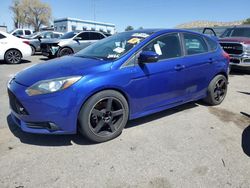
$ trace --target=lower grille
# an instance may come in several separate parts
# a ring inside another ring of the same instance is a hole
[[[9,103],[12,110],[18,114],[25,115],[29,115],[27,111],[23,106],[21,103],[13,93],[8,89]]]
[[[242,44],[238,43],[220,43],[220,44],[226,53],[227,52],[228,54],[232,54],[239,55],[243,53],[243,48]]]

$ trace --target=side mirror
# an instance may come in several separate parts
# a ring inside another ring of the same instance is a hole
[[[159,55],[156,53],[152,51],[142,51],[138,59],[139,61],[139,63],[150,63],[157,62],[159,59]]]
[[[75,37],[74,40],[79,41],[77,40],[82,40],[82,38],[80,37]]]
[[[38,39],[41,43],[42,36],[38,36]]]

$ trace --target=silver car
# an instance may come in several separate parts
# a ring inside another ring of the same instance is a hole
[[[25,37],[25,43],[29,44],[31,47],[32,51],[32,55],[36,52],[40,52],[41,50],[41,46],[40,48],[41,42],[43,42],[45,40],[51,39],[55,39],[60,37],[64,34],[63,33],[51,31],[44,31],[42,32],[38,32],[34,33],[31,35],[27,37]]]
[[[100,32],[96,31],[73,31],[65,34],[61,37],[59,39],[49,40],[43,41],[41,44],[41,50],[43,55],[48,57],[51,58],[56,57],[60,57],[65,55],[69,55],[77,52],[85,48],[91,44],[97,41],[106,37],[108,37],[106,35]]]

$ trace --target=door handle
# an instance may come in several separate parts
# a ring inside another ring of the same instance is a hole
[[[212,64],[215,60],[216,59],[210,58],[209,57],[208,63]]]
[[[185,68],[185,65],[181,65],[179,64],[175,66],[175,70],[178,71],[179,71]]]

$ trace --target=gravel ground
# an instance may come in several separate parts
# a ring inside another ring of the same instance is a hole
[[[117,138],[109,142],[98,144],[91,144],[79,135],[59,136],[34,135],[21,132],[13,123],[9,117],[9,112],[6,85],[9,78],[14,74],[24,68],[45,60],[42,56],[37,55],[28,59],[19,65],[12,65],[0,64],[0,183],[0,187],[92,187],[105,187],[109,188],[116,187],[193,187],[237,187],[246,188],[250,187],[250,86],[250,74],[246,72],[234,72],[230,77],[230,83],[227,97],[221,105],[216,107],[208,107],[201,103],[191,103],[129,122],[122,134]]]

